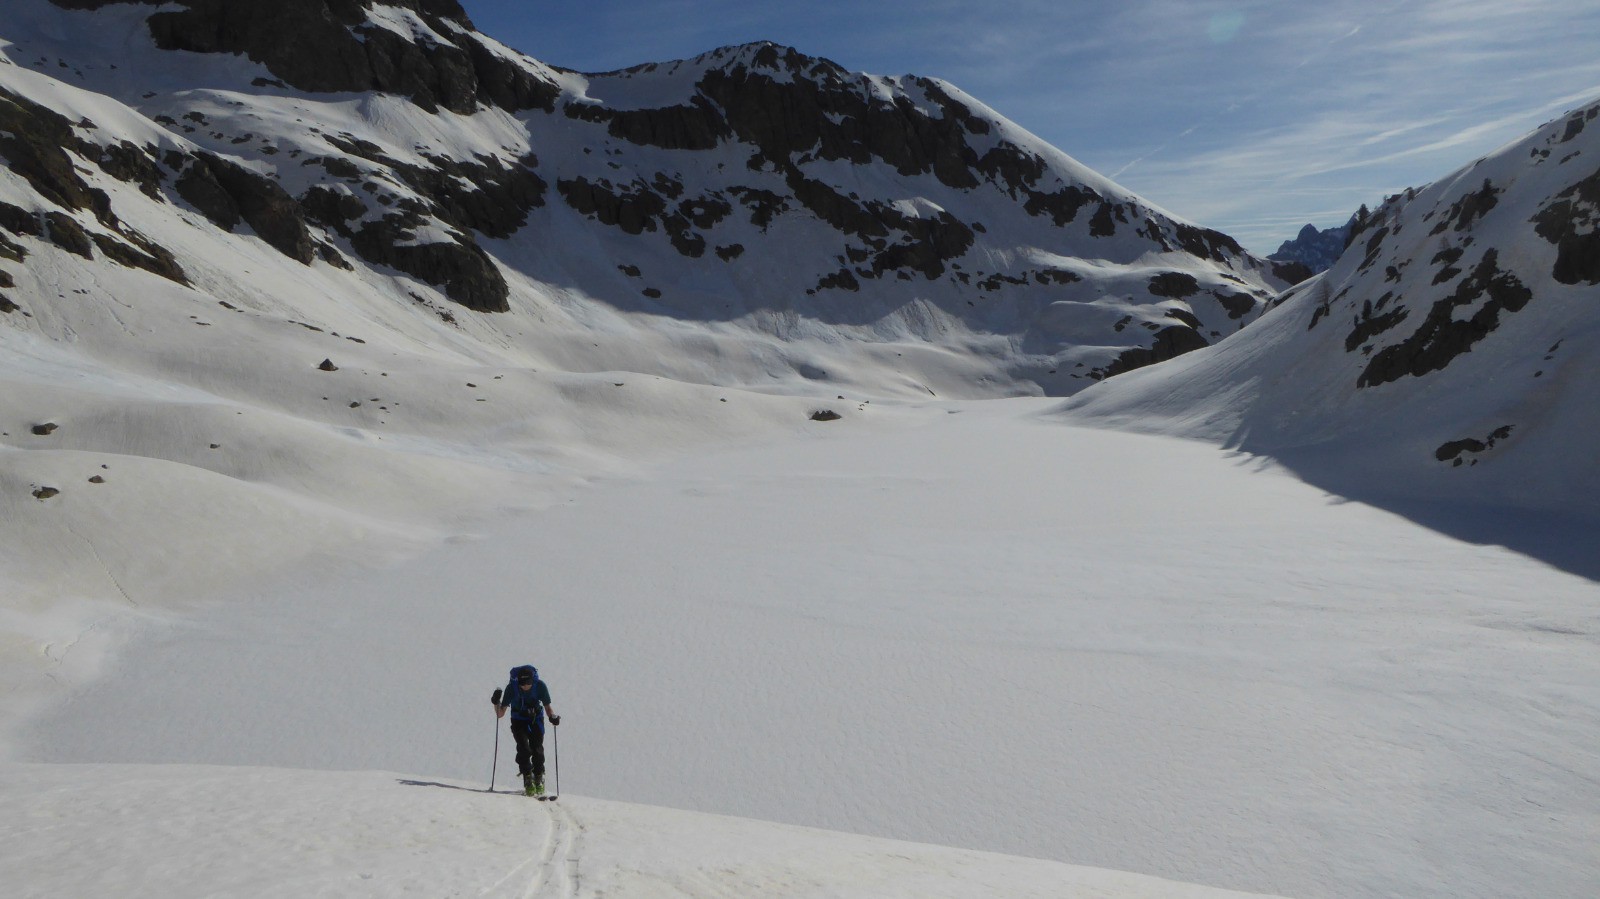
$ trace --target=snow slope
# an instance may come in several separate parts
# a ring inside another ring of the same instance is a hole
[[[1085,899],[1224,899],[1246,895],[1115,872],[707,815],[569,797],[556,804],[535,803],[516,794],[485,794],[483,785],[421,780],[377,772],[332,773],[249,768],[7,765],[0,768],[0,832],[8,846],[0,870],[11,897],[110,895],[167,899],[222,896],[649,897],[677,896],[1078,897]]]
[[[1175,439],[1062,426],[1038,400],[959,404],[944,399],[1072,392],[1106,374],[1213,341],[1253,320],[1275,280],[1226,241],[1117,189],[942,82],[865,76],[765,43],[603,76],[554,71],[470,32],[447,0],[168,4],[15,0],[0,40],[0,725],[7,883],[43,893],[394,892],[847,894],[1195,894],[1185,883],[1306,896],[1588,896],[1596,879],[1596,594],[1593,552],[1591,359],[1583,262],[1593,203],[1580,169],[1596,127],[1556,122],[1521,161],[1495,156],[1488,190],[1475,170],[1390,206],[1350,258],[1229,341],[1088,390],[1072,418],[1224,440],[1282,462]],[[574,798],[572,814],[592,831],[576,883],[555,861],[574,832],[557,809],[473,793],[491,748],[486,693],[530,655],[556,687],[569,793],[785,822],[771,826]],[[1472,283],[1489,250],[1539,296],[1444,368],[1360,387],[1356,351],[1430,346],[1424,309]],[[1555,569],[1502,547],[1448,537],[1513,503],[1563,541]],[[1348,500],[1405,490],[1459,504],[1440,528]],[[333,60],[384,83],[351,88],[318,63]],[[238,11],[279,11],[239,30],[207,27]],[[225,847],[243,838],[260,853],[229,866]],[[1367,338],[1335,365],[1326,352],[1353,333]],[[1378,294],[1391,265],[1408,299]]]
[[[1259,460],[1190,441],[1058,426],[1044,416],[1049,400],[907,406],[872,403],[834,428],[695,456],[610,482],[395,567],[334,576],[308,571],[181,619],[126,620],[115,630],[130,640],[106,676],[57,704],[20,734],[22,757],[39,761],[262,765],[413,772],[410,778],[487,782],[494,726],[483,701],[513,663],[533,660],[549,680],[559,713],[562,789],[572,793],[1085,864],[1218,887],[1308,897],[1585,896],[1597,877],[1596,721],[1600,721],[1599,587],[1501,548],[1458,542],[1383,511],[1328,495]]]
[[[15,0],[0,32],[0,486],[0,633],[9,705],[31,701],[67,645],[86,650],[99,638],[95,623],[120,608],[175,609],[235,581],[356,551],[399,554],[434,542],[474,515],[546,505],[587,480],[678,451],[805,430],[813,413],[874,397],[987,396],[1071,391],[1109,372],[1198,345],[1244,325],[1279,282],[1223,236],[1169,217],[939,81],[859,75],[768,43],[728,49],[679,63],[596,76],[556,71],[473,32],[450,2],[135,2]],[[764,118],[771,93],[794,100],[793,120]],[[817,137],[815,147],[785,145],[790,129]]]
[[[517,319],[487,325],[559,357],[565,367],[622,368],[610,350],[528,333],[574,317],[587,327],[632,312],[671,332],[674,320],[718,325],[730,354],[768,355],[756,370],[719,367],[722,378],[838,380],[837,366],[794,343],[923,343],[968,353],[994,386],[963,380],[922,385],[945,394],[1072,393],[1105,374],[1174,353],[1239,329],[1284,282],[1229,238],[1180,220],[1103,178],[948,84],[924,78],[864,76],[770,43],[727,48],[694,59],[595,76],[553,71],[414,3],[307,4],[304,41],[328,40],[356,55],[345,64],[368,65],[354,48],[380,46],[442,70],[470,54],[478,92],[440,110],[432,88],[401,81],[388,90],[302,89],[335,77],[295,52],[281,22],[294,8],[257,1],[181,12],[110,0],[77,0],[68,11],[44,0],[17,0],[4,88],[66,113],[91,178],[140,184],[159,207],[118,212],[188,266],[192,261],[180,236],[149,233],[179,209],[202,213],[203,222],[339,280],[405,274],[390,290]],[[705,381],[682,357],[704,358],[679,345],[649,371]],[[505,79],[528,94],[513,102],[491,93]],[[233,35],[240,45],[205,45],[208,29]],[[333,7],[352,9],[355,26],[328,19]],[[184,34],[158,40],[158,21]]]
[[[1600,408],[1590,387],[1600,379],[1600,306],[1595,303],[1600,255],[1595,228],[1600,199],[1600,103],[1590,103],[1426,187],[1389,198],[1332,270],[1287,292],[1258,323],[1235,338],[1151,371],[1105,383],[1063,404],[1071,420],[1200,437],[1277,458],[1307,478],[1345,495],[1413,506],[1424,503],[1505,510],[1519,520],[1496,539],[1517,540],[1516,530],[1571,518],[1592,520],[1600,509]],[[1517,547],[1595,576],[1592,545],[1577,553],[1523,541]],[[1462,511],[1427,516],[1442,523],[1477,517]]]

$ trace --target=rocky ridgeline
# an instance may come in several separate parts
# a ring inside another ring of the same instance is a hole
[[[1594,315],[1572,305],[1570,287],[1592,287],[1600,283],[1600,162],[1582,135],[1600,119],[1599,102],[1550,123],[1519,144],[1423,191],[1411,190],[1392,197],[1352,232],[1347,255],[1324,278],[1285,295],[1285,301],[1313,303],[1310,330],[1335,329],[1342,353],[1363,360],[1351,386],[1357,391],[1421,389],[1477,353],[1494,353],[1500,372],[1494,390],[1515,392],[1512,376],[1532,386],[1569,362],[1571,323]],[[1475,455],[1513,444],[1528,430],[1524,422],[1508,421],[1484,432],[1445,441],[1437,450],[1437,460],[1452,466],[1476,463]],[[1534,317],[1520,333],[1549,333],[1533,342],[1524,337],[1500,337],[1508,324],[1522,316]],[[1487,390],[1481,383],[1463,389]]]
[[[1031,350],[1017,368],[1055,393],[1078,389],[1063,379],[1096,380],[1206,345],[1242,327],[1298,270],[1257,261],[1226,235],[1168,218],[932,79],[875,79],[770,43],[729,48],[695,59],[588,77],[552,69],[483,39],[454,0],[48,0],[57,8],[81,12],[149,8],[143,23],[160,50],[246,57],[263,68],[248,88],[273,101],[303,99],[292,131],[267,125],[239,98],[183,109],[179,101],[224,79],[196,62],[194,91],[141,85],[136,58],[114,74],[73,58],[16,60],[52,77],[68,68],[168,131],[167,146],[116,139],[89,121],[74,122],[21,96],[0,90],[0,152],[51,210],[0,204],[0,255],[21,262],[25,236],[183,281],[182,257],[143,238],[75,168],[91,164],[160,202],[190,206],[221,230],[253,234],[297,263],[390,268],[433,286],[465,309],[491,314],[512,309],[508,270],[617,303],[693,317],[703,314],[703,287],[690,300],[684,284],[721,283],[728,309],[766,304],[831,321],[873,322],[918,301],[979,332],[1016,334]],[[415,117],[514,118],[525,130],[525,147],[387,146],[316,116],[320,96],[335,93],[404,97]],[[545,247],[597,243],[618,260],[609,276],[557,268],[541,254],[511,253],[492,242],[523,239]],[[628,103],[631,86],[675,85],[676,102]],[[595,238],[573,242],[573,221],[596,230]]]
[[[1350,240],[1362,261],[1338,292],[1322,297],[1311,322],[1314,329],[1325,317],[1337,322],[1341,309],[1351,321],[1344,350],[1371,357],[1355,386],[1368,387],[1442,370],[1496,330],[1507,316],[1522,311],[1536,296],[1531,286],[1548,280],[1567,285],[1600,284],[1600,169],[1575,146],[1560,151],[1600,114],[1600,104],[1573,113],[1537,142],[1521,168],[1559,167],[1566,176],[1560,189],[1540,198],[1531,217],[1518,206],[1499,202],[1513,178],[1486,176],[1474,187],[1436,199],[1411,190],[1390,198]],[[1498,226],[1499,230],[1532,232],[1523,237],[1540,239],[1556,247],[1555,264],[1547,271],[1522,271],[1502,263],[1503,238],[1490,245],[1479,244],[1479,232]],[[1412,254],[1408,231],[1424,228],[1432,253]],[[1423,268],[1426,278],[1410,274],[1414,268]]]
[[[1336,493],[1383,505],[1403,498],[1398,510],[1478,541],[1485,517],[1468,509],[1494,507],[1592,519],[1600,504],[1600,470],[1595,466],[1594,434],[1600,431],[1600,410],[1591,387],[1600,376],[1600,123],[1600,102],[1591,102],[1539,127],[1518,140],[1421,188],[1408,189],[1354,220],[1347,249],[1330,269],[1281,294],[1273,308],[1235,337],[1170,365],[1151,367],[1082,392],[1063,405],[1075,418],[1207,439],[1245,452],[1273,456],[1310,482]],[[1520,548],[1568,565],[1574,557],[1538,529],[1514,536]]]

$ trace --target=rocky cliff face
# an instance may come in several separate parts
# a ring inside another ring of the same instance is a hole
[[[2,94],[0,156],[33,187],[37,202],[0,205],[9,247],[28,236],[182,279],[182,250],[144,241],[108,198],[73,173],[86,164],[166,205],[193,210],[222,231],[253,235],[296,264],[399,276],[472,313],[517,313],[523,295],[566,289],[624,312],[732,323],[764,334],[844,327],[848,339],[988,343],[1009,375],[1048,392],[1070,393],[1096,380],[1212,343],[1245,325],[1286,280],[1225,235],[1173,218],[1089,171],[941,81],[867,76],[771,43],[728,48],[698,58],[591,76],[551,69],[478,35],[455,0],[19,0],[13,64],[108,99],[138,135],[92,120],[71,121],[16,93]]]
[[[307,92],[380,91],[403,95],[428,112],[445,110],[468,115],[484,104],[508,109],[549,108],[557,93],[554,85],[534,75],[504,56],[498,55],[474,37],[471,23],[456,0],[275,0],[271,2],[237,0],[51,0],[65,9],[98,9],[112,5],[140,3],[164,8],[148,17],[148,30],[156,45],[164,50],[240,54],[264,66],[271,76],[257,86],[270,87],[273,81]],[[372,18],[375,6],[405,12],[410,34],[388,28]]]

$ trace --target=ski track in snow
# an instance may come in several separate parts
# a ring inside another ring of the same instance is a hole
[[[571,810],[554,797],[543,801],[534,800],[543,812],[547,825],[541,838],[539,851],[529,856],[506,873],[502,878],[479,893],[480,899],[503,895],[514,895],[523,899],[570,899],[579,895],[579,873],[583,824]],[[503,893],[502,888],[523,876],[531,864],[531,877],[525,886],[509,894]]]
[[[578,844],[581,826],[573,815],[556,800],[538,802],[546,814],[549,824],[537,862],[534,877],[522,894],[522,899],[569,899],[578,895],[577,869],[579,862]]]

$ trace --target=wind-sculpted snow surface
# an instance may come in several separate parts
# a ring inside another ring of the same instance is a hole
[[[1600,230],[1600,102],[1573,111],[1427,187],[1392,197],[1353,236],[1345,256],[1325,274],[1285,292],[1256,326],[1228,341],[1162,368],[1098,386],[1067,403],[1075,418],[1212,438],[1283,459],[1308,476],[1351,495],[1439,500],[1472,506],[1519,507],[1591,518],[1600,507],[1600,408],[1591,389],[1600,379],[1600,267]]]
[[[1330,899],[1585,897],[1600,872],[1592,838],[1600,796],[1594,747],[1600,739],[1600,586],[1495,546],[1469,545],[1361,503],[1341,502],[1277,468],[1189,440],[1055,425],[1038,417],[1055,401],[836,405],[843,419],[765,443],[703,452],[599,485],[563,503],[484,528],[396,565],[334,573],[306,569],[179,619],[151,614],[99,628],[138,636],[106,673],[21,729],[22,758],[61,763],[218,764],[403,771],[408,779],[489,782],[495,720],[485,701],[514,662],[536,662],[556,701],[563,804],[575,794],[1082,864],[1231,889]],[[643,812],[616,836],[617,856],[674,859],[652,894],[722,895],[719,885],[806,884],[837,874],[828,851],[811,871],[811,841],[773,831],[724,834]],[[949,860],[905,863],[886,878],[867,844],[858,895],[933,895]],[[530,811],[530,851],[504,857],[496,878],[545,846],[545,812]],[[601,847],[586,803],[575,806],[586,857]],[[1020,862],[1017,878],[964,889],[983,897],[1032,880]],[[513,771],[502,732],[499,787]],[[603,886],[585,861],[584,896]],[[422,816],[397,816],[424,835]]]
[[[735,899],[912,896],[935,899],[981,896],[1011,899],[1248,899],[1252,895],[1085,867],[724,817],[567,797],[559,804],[537,804],[510,793],[486,793],[483,785],[425,780],[381,773],[345,773],[181,766],[0,766],[0,831],[8,850],[0,860],[0,874],[12,896],[116,896],[122,899],[184,899],[220,896],[471,896],[492,899],[563,899],[580,896],[646,899],[675,895]]]

